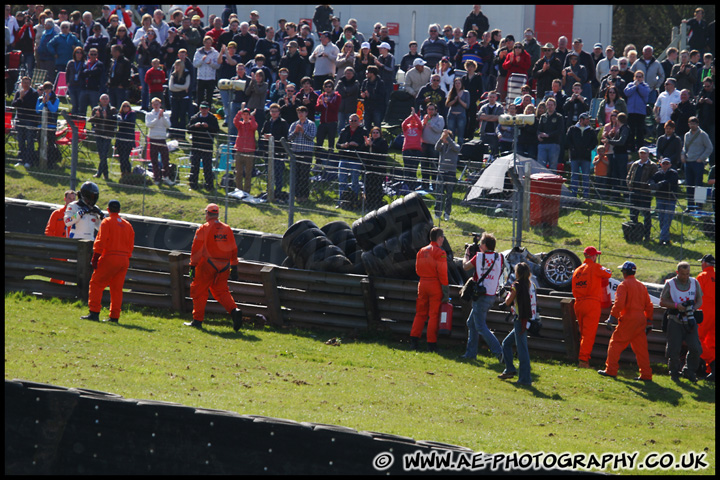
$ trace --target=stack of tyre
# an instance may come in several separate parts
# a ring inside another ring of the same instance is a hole
[[[300,220],[287,229],[281,243],[283,249],[287,256],[281,265],[289,267],[319,271],[342,273],[351,273],[354,265],[341,249],[313,222],[309,220]]]

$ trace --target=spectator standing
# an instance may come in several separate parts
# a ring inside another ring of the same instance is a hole
[[[600,189],[596,192],[599,199],[604,200],[607,183],[607,178],[609,163],[608,157],[606,153],[606,147],[603,145],[598,145],[596,150],[597,154],[593,160],[594,177],[595,185]]]
[[[101,91],[105,91],[106,76],[105,65],[98,60],[98,50],[94,48],[88,52],[88,60],[83,66],[79,76],[81,83],[80,88],[79,115],[84,116],[87,114],[87,108],[97,104]]]
[[[364,101],[364,125],[367,131],[374,125],[380,127],[386,110],[388,97],[384,82],[379,76],[378,66],[370,65],[366,71],[366,77],[363,81],[360,88],[360,96]]]
[[[150,97],[164,98],[164,87],[166,80],[166,76],[165,72],[162,68],[161,63],[159,58],[153,58],[151,61],[151,68],[145,73],[145,82],[148,86],[148,93]]]
[[[628,125],[630,128],[630,136],[628,140],[628,146],[638,148],[644,146],[645,128],[645,118],[647,110],[647,104],[651,89],[649,85],[644,81],[644,74],[640,69],[634,73],[634,81],[626,86],[624,92],[627,99],[628,117]]]
[[[615,111],[627,113],[627,105],[619,93],[619,89],[613,85],[607,88],[605,91],[603,100],[599,104],[597,115],[600,124],[608,124],[613,111]]]
[[[277,78],[270,88],[270,96],[269,100],[273,103],[275,103],[285,96],[286,87],[290,83],[288,79],[289,72],[288,72],[287,68],[281,68],[278,72]]]
[[[667,121],[671,120],[672,109],[671,105],[674,103],[676,104],[680,102],[680,91],[676,89],[676,80],[672,77],[665,80],[665,91],[661,93],[655,103],[653,111],[657,125],[664,125]]]
[[[581,339],[578,359],[580,368],[590,368],[589,361],[594,343],[601,312],[602,291],[607,281],[611,276],[611,271],[597,263],[597,257],[602,254],[592,245],[584,249],[585,260],[582,265],[575,270],[572,277],[572,292],[575,299],[574,308],[578,323]]]
[[[552,97],[546,99],[547,112],[540,117],[537,131],[538,133],[538,162],[553,171],[557,169],[560,151],[560,145],[562,141],[562,137],[565,132],[563,116],[556,110],[557,101]]]
[[[388,50],[390,54],[395,55],[395,42],[390,38],[389,34],[388,27],[385,25],[380,24],[380,29],[375,29],[371,38],[369,42],[370,46],[370,50],[372,54],[376,57],[380,56],[379,46],[383,43],[387,43],[389,46]]]
[[[216,72],[216,76],[217,80],[226,79],[230,79],[236,74],[236,66],[242,63],[242,58],[236,53],[237,47],[235,41],[231,41],[226,45],[222,45],[217,59],[219,66]],[[234,90],[219,89],[225,117],[224,124],[226,126],[233,122],[233,118],[230,106]]]
[[[412,106],[410,115],[402,122],[403,144],[402,150],[403,160],[403,178],[410,190],[414,190],[417,185],[417,169],[422,153],[422,137],[423,127],[421,118]]]
[[[630,129],[627,124],[627,115],[621,112],[617,113],[617,125],[613,125],[609,132],[604,138],[606,145],[613,149],[610,158],[610,166],[608,175],[610,184],[609,187],[617,192],[617,197],[620,198],[625,190],[625,180],[627,176],[628,152],[629,148],[628,141],[630,137]]]
[[[676,170],[672,168],[671,158],[663,157],[660,163],[660,169],[652,176],[650,181],[651,187],[655,189],[656,201],[656,209],[660,226],[659,242],[661,246],[666,246],[670,244],[670,228],[674,215],[676,203],[676,196],[678,189],[678,174]]]
[[[698,6],[695,10],[693,19],[683,20],[684,23],[687,23],[688,41],[690,48],[695,49],[701,52],[705,51],[708,44],[709,31],[708,30],[708,24],[704,17],[704,9]]]
[[[152,165],[154,182],[157,187],[163,182],[170,187],[175,184],[169,177],[169,151],[166,143],[167,129],[171,127],[170,120],[170,113],[161,108],[162,103],[160,98],[154,97],[151,102],[152,110],[146,114],[146,125],[148,129],[148,137],[150,144],[150,160]],[[158,165],[158,155],[162,156],[162,165]]]
[[[468,45],[462,36],[462,30],[458,27],[453,28],[453,36],[452,40],[448,42],[449,56],[451,63],[454,68],[462,69],[463,62],[462,61],[462,56],[458,61],[457,54]]]
[[[464,66],[467,74],[461,78],[463,88],[469,92],[469,103],[466,109],[466,126],[463,138],[469,140],[473,138],[478,127],[477,116],[477,107],[483,94],[483,78],[481,74],[477,73],[477,62],[473,60],[466,60]]]
[[[48,81],[43,84],[41,92],[38,92],[38,97],[35,110],[35,119],[40,122],[43,110],[47,110],[47,130],[44,132],[40,131],[39,135],[46,134],[47,162],[47,169],[53,169],[57,166],[61,159],[60,154],[56,142],[57,114],[59,107],[59,100],[53,91],[53,84]],[[36,127],[43,127],[39,123]],[[38,136],[38,142],[40,141]]]
[[[598,97],[605,97],[607,91],[610,87],[614,87],[618,90],[619,98],[625,99],[624,89],[626,85],[625,80],[619,75],[620,69],[618,65],[612,65],[609,74],[604,76],[601,81],[598,93]]]
[[[358,98],[360,91],[360,85],[356,78],[354,68],[347,66],[344,71],[344,74],[337,83],[336,90],[341,99],[338,114],[338,132],[341,132],[347,126],[349,115],[357,111]]]
[[[93,125],[93,134],[95,139],[99,161],[97,172],[92,176],[99,179],[102,175],[107,182],[109,173],[108,168],[107,159],[110,152],[111,142],[114,137],[117,124],[117,109],[110,104],[110,97],[106,94],[102,94],[98,99],[99,104],[92,109],[92,114],[89,120]]]
[[[419,58],[422,59],[422,58],[418,52],[418,45],[416,41],[410,41],[409,44],[409,52],[402,57],[399,68],[405,72],[409,72],[415,64],[414,62]]]
[[[420,279],[418,286],[418,296],[416,302],[416,312],[410,334],[411,346],[415,351],[419,349],[418,342],[427,321],[427,337],[428,351],[437,352],[437,333],[441,303],[449,302],[449,289],[447,271],[447,262],[446,253],[442,246],[444,242],[444,231],[438,227],[433,227],[430,233],[430,244],[418,251],[416,258],[416,272]]]
[[[608,45],[605,49],[605,56],[597,61],[595,67],[595,78],[599,85],[603,78],[610,73],[610,68],[618,65],[618,60],[615,56],[615,51],[613,45]],[[619,68],[617,71],[619,72]]]
[[[437,165],[438,153],[435,149],[436,144],[440,138],[445,125],[445,120],[438,112],[437,105],[432,103],[427,106],[427,111],[422,120],[423,129],[422,138],[422,160],[421,165],[423,184],[424,190],[432,190],[433,186],[433,182],[437,175],[438,170]]]
[[[594,76],[595,69],[595,65],[590,54],[582,49],[583,47],[583,41],[579,38],[575,38],[573,42],[573,49],[570,53],[575,53],[578,60],[578,65],[583,66],[585,70],[585,75],[580,79],[575,78],[570,84],[574,83],[574,81],[579,81],[582,85],[582,93],[585,98],[591,98],[592,96],[591,81]],[[568,54],[563,65],[566,68],[572,66],[572,56]],[[577,69],[573,68],[573,72],[577,73]]]
[[[129,159],[131,151],[135,146],[135,129],[136,113],[132,111],[131,105],[128,101],[124,101],[121,105],[118,114],[117,130],[115,146],[118,156],[121,172],[121,178],[127,177],[131,172],[131,165]]]
[[[278,42],[273,40],[274,32],[273,27],[269,26],[265,29],[266,34],[265,38],[259,38],[255,46],[256,60],[258,55],[263,55],[266,61],[266,67],[270,70],[273,75],[267,78],[268,82],[277,77],[277,74],[282,54],[282,50]]]
[[[527,345],[527,324],[537,316],[537,298],[534,285],[531,279],[532,274],[526,262],[520,262],[515,267],[515,276],[516,280],[513,284],[510,292],[501,304],[501,307],[509,307],[514,303],[513,309],[514,313],[514,327],[502,342],[503,358],[505,365],[505,370],[497,377],[504,380],[514,377],[517,372],[513,365],[512,345],[516,345],[519,363],[519,374],[516,385],[532,385],[530,366],[529,351]]]
[[[44,23],[44,29],[36,35],[37,45],[35,51],[36,68],[42,69],[47,71],[47,78],[54,78],[56,65],[55,58],[55,53],[50,51],[48,46],[50,42],[57,34],[55,30],[55,24],[52,19],[46,19]],[[66,22],[66,31],[69,31],[69,22]],[[66,65],[62,65],[61,71],[64,71]]]
[[[233,231],[229,226],[219,221],[219,208],[216,204],[212,203],[205,208],[205,223],[199,227],[195,234],[192,245],[190,262],[191,296],[193,300],[193,320],[183,325],[201,329],[204,318],[204,312],[208,297],[208,289],[213,296],[227,311],[231,315],[235,331],[239,330],[242,320],[242,312],[236,305],[227,285],[228,278],[235,282],[238,278],[237,267],[238,263],[237,252],[237,245]]]
[[[440,38],[439,33],[439,27],[436,23],[429,26],[427,39],[423,41],[420,50],[420,54],[427,63],[428,68],[434,69],[436,65],[443,57],[447,57],[449,54],[449,49],[447,44],[444,39]]]
[[[481,5],[473,5],[473,8],[469,15],[465,18],[463,29],[463,36],[467,37],[469,32],[474,31],[478,36],[489,30],[489,20],[481,11]]]
[[[25,75],[21,80],[20,88],[16,91],[11,105],[15,110],[16,114],[15,119],[15,128],[17,132],[18,150],[18,154],[20,161],[14,166],[18,167],[24,165],[26,169],[37,163],[36,158],[36,153],[34,147],[35,133],[35,129],[39,121],[36,116],[35,111],[38,99],[38,92],[31,87],[31,78]]]
[[[289,71],[288,81],[296,85],[300,85],[301,80],[304,76],[303,74],[305,67],[306,60],[298,53],[298,43],[293,40],[288,43],[287,53],[280,59],[280,69],[285,68]]]
[[[465,130],[467,119],[467,111],[470,105],[470,93],[464,89],[462,78],[456,76],[453,81],[452,88],[449,93],[446,100],[446,108],[448,108],[447,119],[447,127],[451,130],[453,141],[455,138],[461,147],[464,142]]]
[[[138,56],[138,68],[142,89],[141,109],[146,111],[149,110],[150,86],[147,82],[147,73],[152,67],[152,60],[160,58],[162,54],[161,50],[161,46],[156,39],[158,33],[153,29],[149,29],[139,41],[137,52]]]
[[[161,62],[166,70],[170,70],[172,66],[177,58],[179,50],[187,47],[186,42],[179,36],[175,27],[169,27],[168,34],[166,41],[161,47],[162,56],[161,58]]]
[[[355,69],[358,81],[362,83],[366,77],[366,71],[369,66],[374,66],[376,57],[370,51],[370,46],[369,42],[363,42],[361,45],[360,51],[356,58],[355,65]]]
[[[504,109],[497,101],[498,97],[497,92],[491,91],[488,95],[488,103],[481,107],[478,112],[477,117],[480,122],[480,137],[483,143],[488,145],[490,156],[494,159],[498,154],[498,139],[496,134],[499,116],[504,113]]]
[[[383,42],[378,46],[379,54],[375,60],[375,64],[379,71],[379,76],[382,80],[384,84],[386,92],[386,101],[389,101],[394,88],[395,74],[396,67],[395,63],[395,59],[392,53],[390,53],[390,46],[387,42]]]
[[[617,288],[613,305],[607,322],[608,328],[613,329],[608,347],[606,365],[605,370],[597,370],[600,375],[616,378],[618,370],[620,354],[630,345],[635,355],[640,372],[640,376],[634,379],[646,382],[652,381],[652,372],[649,358],[647,336],[652,329],[653,306],[645,285],[634,278],[637,268],[633,262],[627,261],[620,267],[624,279]]]
[[[584,112],[579,115],[577,123],[572,124],[567,131],[567,147],[569,151],[569,156],[572,174],[571,179],[571,190],[574,196],[578,196],[580,187],[583,191],[583,198],[587,199],[589,196],[590,170],[592,158],[592,152],[597,145],[597,131],[590,126],[590,118],[588,113]]]
[[[171,115],[170,119],[171,125],[170,135],[174,138],[183,141],[185,140],[185,133],[183,129],[187,124],[190,100],[189,92],[191,80],[191,75],[185,70],[183,61],[178,59],[174,62],[169,79],[168,89],[170,93],[171,107]]]
[[[212,108],[212,98],[216,83],[216,71],[221,66],[218,62],[219,52],[212,46],[213,42],[213,38],[209,36],[205,36],[203,40],[203,48],[197,50],[193,59],[193,65],[197,70],[197,100],[200,102],[206,102]]]
[[[662,159],[667,158],[671,159],[672,168],[678,170],[681,166],[681,158],[682,142],[675,132],[676,131],[675,124],[671,119],[663,125],[665,134],[661,136],[657,139],[657,150],[656,148],[657,157]]]
[[[316,127],[314,121],[308,120],[308,106],[301,105],[296,108],[298,120],[291,125],[288,134],[288,139],[291,143],[291,147],[296,157],[297,164],[295,169],[296,173],[295,183],[296,187],[296,199],[299,203],[303,203],[307,201],[309,196],[309,171],[313,160],[314,140],[316,133]],[[309,78],[306,84],[310,86]],[[317,100],[315,99],[313,108]]]
[[[358,115],[353,113],[349,116],[348,125],[341,131],[337,145],[340,152],[341,158],[338,169],[338,202],[334,208],[341,208],[352,209],[356,203],[357,197],[360,193],[359,178],[361,165],[357,162],[357,153],[366,151],[365,140],[367,132],[362,126]],[[348,177],[350,177],[351,183],[351,193],[347,193],[348,185]]]
[[[671,70],[671,77],[676,80],[676,89],[681,90],[685,89],[692,90],[697,79],[698,74],[696,66],[690,61],[690,53],[686,50],[680,51],[680,63],[673,66]]]
[[[108,70],[108,75],[107,88],[110,99],[110,104],[117,108],[127,99],[128,91],[130,86],[131,68],[131,63],[123,54],[123,47],[118,44],[113,44],[110,50],[112,58]]]
[[[546,43],[541,50],[542,56],[534,65],[532,72],[532,76],[537,79],[537,98],[540,99],[544,98],[545,92],[551,90],[553,80],[561,78],[562,65],[558,59],[554,57],[554,46],[550,43]]]
[[[254,159],[256,147],[256,139],[255,137],[258,126],[253,112],[248,107],[243,107],[237,114],[233,122],[237,131],[237,136],[235,144],[235,155],[236,171],[235,180],[239,189],[243,178],[242,190],[250,194],[251,183],[254,167]]]
[[[574,50],[568,53],[566,62],[568,65],[561,71],[563,85],[565,92],[568,96],[571,95],[573,85],[577,82],[581,84],[583,96],[589,99],[589,95],[585,95],[586,90],[585,85],[588,85],[588,70],[579,61],[578,55]]]
[[[331,29],[331,18],[334,11],[332,7],[328,4],[324,4],[322,5],[318,5],[315,9],[313,17],[313,23],[315,26],[318,33]]]
[[[702,186],[705,162],[713,151],[713,147],[708,134],[699,128],[699,121],[697,117],[690,117],[689,122],[690,129],[684,136],[683,146],[681,154],[681,160],[685,167],[686,188],[688,203],[688,207],[687,212],[697,207],[701,209],[703,205],[696,205],[694,198],[695,187]]]
[[[572,93],[565,103],[563,108],[565,119],[565,125],[574,125],[579,119],[580,114],[589,111],[589,100],[582,96],[582,85],[577,81],[572,88]]]
[[[537,148],[538,144],[537,131],[537,117],[536,120],[532,125],[526,125],[521,128],[518,136],[517,147],[517,152],[522,155],[527,156],[533,159],[537,159]],[[536,107],[530,104],[525,107],[523,114],[528,115],[536,115]],[[545,105],[543,102],[543,108]]]
[[[283,137],[287,139],[289,125],[280,115],[281,110],[279,104],[273,103],[269,107],[270,117],[263,126],[260,136],[261,151],[268,151],[263,142],[269,142],[271,136],[275,143],[274,172],[275,177],[274,182],[275,195],[277,196],[282,190],[284,182],[285,166],[286,160],[283,154],[284,150],[280,141]]]
[[[308,60],[315,65],[313,77],[313,88],[316,90],[322,90],[325,80],[334,80],[335,76],[336,64],[339,51],[338,47],[331,42],[329,31],[323,31],[320,35],[320,43],[313,51]]]
[[[191,168],[190,175],[188,181],[190,190],[198,190],[199,180],[199,171],[200,163],[202,162],[206,190],[210,191],[214,190],[214,185],[213,162],[212,164],[215,137],[219,132],[219,127],[217,118],[209,112],[209,105],[206,103],[200,103],[199,112],[190,118],[187,124],[187,129],[190,133],[192,137]]]
[[[336,60],[336,81],[337,81],[344,77],[344,72],[347,67],[354,67],[356,57],[352,42],[346,42],[341,48]]]
[[[690,265],[685,261],[678,263],[675,277],[666,281],[660,296],[660,306],[668,309],[667,335],[666,354],[670,377],[675,382],[679,382],[680,374],[695,384],[697,380],[696,372],[699,366],[700,356],[702,349],[698,334],[698,326],[687,320],[688,302],[693,302],[692,309],[697,310],[703,306],[703,292],[698,282],[690,276]],[[680,372],[680,355],[683,342],[685,343],[688,351],[685,360],[685,365]]]
[[[671,104],[672,112],[670,119],[677,125],[677,133],[682,139],[689,129],[688,119],[697,115],[695,104],[691,100],[691,92],[684,88],[680,93],[680,102],[677,104]]]
[[[102,309],[102,297],[104,289],[109,286],[111,300],[109,318],[102,321],[118,323],[121,311],[123,292],[123,287],[129,265],[129,259],[132,255],[135,235],[134,230],[130,223],[119,216],[120,204],[119,200],[111,200],[108,204],[108,215],[102,222],[93,246],[93,256],[92,261],[93,273],[89,283],[88,306],[90,315],[80,318],[99,321],[99,314]]]
[[[703,87],[697,99],[697,116],[699,120],[701,129],[707,133],[713,146],[713,151],[709,157],[709,162],[710,166],[715,165],[715,110],[716,108],[714,103],[715,97],[714,79],[711,77],[705,77],[703,80]]]
[[[99,23],[95,23],[93,30],[93,35],[87,38],[84,45],[85,52],[89,52],[93,47],[98,51],[98,60],[107,66],[108,62],[108,47],[109,38],[102,35],[102,28]]]
[[[452,197],[456,181],[456,175],[458,163],[458,155],[462,146],[453,140],[453,132],[446,128],[442,133],[440,138],[435,145],[435,149],[439,155],[437,178],[436,186],[434,190],[436,198],[435,205],[435,219],[439,221],[441,212],[444,212],[443,218],[447,222],[450,217],[452,206]]]
[[[420,90],[430,82],[431,70],[425,66],[426,62],[421,58],[417,58],[413,61],[412,68],[405,74],[405,91],[414,97],[417,97]]]
[[[645,81],[650,89],[650,91],[647,103],[654,104],[658,94],[658,89],[664,84],[665,78],[664,71],[660,62],[657,62],[653,56],[653,47],[647,44],[643,49],[641,58],[639,58],[631,65],[630,70],[636,73],[639,71],[643,72]]]
[[[370,137],[365,139],[365,144],[368,153],[364,154],[361,158],[363,162],[364,172],[365,195],[368,210],[375,210],[379,208],[383,205],[383,182],[388,164],[388,160],[387,156],[389,149],[387,141],[382,136],[381,128],[376,126],[371,129]]]
[[[338,133],[338,114],[342,100],[340,94],[334,90],[334,83],[332,79],[326,79],[323,85],[323,91],[318,97],[316,104],[316,112],[320,114],[320,120],[316,136],[316,162],[321,164],[325,167],[330,168],[330,156],[334,150],[336,140]],[[328,148],[324,150],[323,145],[326,138],[328,142]]]
[[[168,37],[169,27],[168,23],[164,21],[165,16],[164,12],[160,9],[156,9],[153,13],[152,26],[157,32],[157,40],[160,45],[163,45]]]
[[[703,305],[699,308],[703,312],[704,322],[698,326],[698,333],[702,348],[701,358],[705,364],[705,372],[709,374],[704,380],[715,382],[715,284],[715,259],[713,255],[707,254],[700,260],[702,271],[696,278],[699,285],[703,293]]]
[[[73,58],[73,54],[75,47],[83,47],[81,41],[75,36],[70,33],[70,22],[64,22],[61,26],[61,33],[52,37],[47,44],[47,50],[51,56],[55,58],[55,71],[61,71],[65,69],[69,61]]]
[[[505,259],[502,253],[495,252],[496,240],[492,234],[484,232],[481,237],[478,251],[474,250],[475,245],[470,245],[466,250],[463,261],[464,270],[473,270],[473,280],[480,283],[486,291],[472,302],[472,309],[467,320],[468,336],[466,351],[460,358],[473,361],[477,356],[479,335],[481,335],[489,347],[493,355],[503,364],[503,358],[502,347],[497,339],[487,326],[486,319],[489,310],[495,302]],[[482,282],[478,281],[483,278]]]
[[[546,92],[544,99],[546,100],[551,97],[556,100],[556,110],[560,111],[560,112],[564,111],[564,105],[568,97],[562,90],[562,80],[558,79],[552,80],[551,90]]]
[[[649,183],[652,178],[658,170],[658,165],[650,160],[650,153],[648,147],[641,147],[638,152],[640,158],[630,166],[627,177],[627,186],[630,193],[630,221],[634,223],[638,222],[639,216],[642,212],[644,219],[644,241],[649,243],[651,236],[651,225],[652,221],[651,210],[651,202],[652,200]]]
[[[186,44],[187,55],[191,58],[194,58],[196,50],[202,46],[202,37],[199,31],[191,25],[191,17],[184,17],[182,21],[182,27],[178,30],[178,35]]]

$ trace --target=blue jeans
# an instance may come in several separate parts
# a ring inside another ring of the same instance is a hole
[[[560,144],[548,144],[540,143],[538,146],[538,156],[537,161],[542,165],[544,165],[552,171],[557,170],[558,161],[560,150]]]
[[[518,143],[517,148],[518,150],[518,154],[526,156],[537,160],[538,154],[538,144],[526,144]]]
[[[235,144],[237,133],[237,129],[234,124],[234,119],[241,107],[241,103],[231,102],[229,106],[229,112],[226,113],[228,120],[228,133],[230,140],[231,145]],[[260,130],[258,127],[258,133]]]
[[[343,192],[347,190],[348,177],[351,177],[351,187],[353,192],[357,194],[360,190],[359,179],[362,167],[358,160],[341,159],[339,163],[338,175],[339,191],[339,198],[342,196]]]
[[[403,180],[407,185],[410,190],[414,190],[418,184],[417,179],[417,169],[420,162],[420,157],[422,157],[422,150],[405,150],[402,152],[403,156]]]
[[[674,214],[676,204],[675,200],[664,200],[657,197],[656,204],[656,209],[658,216],[660,227],[660,231],[659,242],[665,242],[670,241],[670,229]]]
[[[127,100],[128,92],[126,88],[110,87],[108,90],[108,94],[110,98],[110,104],[114,107],[119,110],[123,102]]]
[[[578,182],[583,191],[583,197],[588,199],[589,187],[589,179],[591,164],[591,160],[571,160],[571,190],[574,196],[578,196]]]
[[[90,107],[91,109],[98,105],[99,101],[100,93],[98,90],[93,90],[83,89],[80,94],[80,98],[79,113],[80,116],[87,116],[87,108]]]
[[[625,186],[626,182],[627,172],[628,153],[616,153],[614,154],[608,155],[609,162],[608,177],[608,189],[615,189],[615,195],[619,195],[626,192]]]
[[[111,144],[111,140],[109,137],[97,135],[95,138],[96,142],[97,152],[99,157],[99,161],[98,168],[97,172],[103,175],[108,176],[108,167],[107,160],[110,149]]]
[[[365,128],[369,132],[374,125],[380,127],[385,113],[384,108],[377,108],[379,109],[372,108],[368,109],[366,108],[363,119]]]
[[[79,115],[80,109],[80,99],[82,88],[80,87],[70,87],[69,85],[68,89],[67,94],[70,98],[70,102],[72,106],[71,111],[71,115]]]
[[[138,69],[139,73],[139,77],[141,85],[141,109],[148,111],[150,110],[149,93],[149,87],[145,81],[145,76],[147,72],[151,67],[145,66],[139,66]]]
[[[447,128],[453,132],[453,136],[456,140],[459,145],[462,146],[464,142],[464,137],[465,129],[467,122],[467,117],[465,113],[461,113],[459,114],[448,114],[447,123]]]
[[[232,121],[234,117],[229,117],[230,110],[231,96],[234,96],[235,91],[225,90],[219,90],[225,116],[224,123],[228,124]],[[258,127],[258,131],[261,129]]]
[[[686,161],[685,166],[686,188],[688,203],[688,207],[695,206],[694,196],[695,186],[702,186],[703,182],[704,166],[704,162]]]
[[[530,361],[527,340],[527,331],[521,331],[521,323],[517,318],[514,322],[514,328],[505,338],[502,343],[503,356],[506,367],[503,373],[516,373],[513,363],[513,357],[512,346],[516,345],[519,363],[519,370],[518,383],[525,384],[531,384],[531,374]]]
[[[185,131],[188,127],[189,117],[188,112],[190,100],[189,96],[185,96],[179,93],[177,94],[171,93],[171,114],[170,118],[171,128],[171,137],[185,140]]]
[[[16,125],[17,133],[18,147],[19,153],[19,157],[22,161],[24,163],[32,165],[36,163],[35,158],[36,160],[37,155],[34,148],[35,134],[35,130],[26,126]]]
[[[353,114],[351,113],[347,113],[339,112],[338,115],[337,132],[338,136],[347,125],[348,125],[349,121],[349,116]]]
[[[490,348],[491,352],[497,356],[501,355],[502,349],[500,343],[493,333],[488,328],[486,322],[487,313],[495,301],[496,296],[485,295],[472,303],[472,309],[467,321],[468,333],[467,347],[464,356],[468,358],[476,358],[478,350],[478,344],[479,342],[478,335],[481,335]]]

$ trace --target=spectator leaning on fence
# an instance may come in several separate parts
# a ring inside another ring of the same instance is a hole
[[[670,245],[670,228],[674,214],[677,199],[676,196],[678,189],[678,173],[672,166],[671,158],[665,157],[660,161],[660,169],[650,178],[650,185],[651,189],[655,190],[656,202],[656,210],[660,227],[659,243],[663,246]]]
[[[649,242],[651,237],[651,224],[652,220],[651,203],[652,200],[649,182],[658,170],[658,165],[650,160],[650,150],[646,147],[642,147],[638,150],[639,160],[633,162],[629,169],[627,176],[627,186],[630,193],[630,221],[634,223],[638,222],[639,215],[642,214],[644,218],[644,233],[643,238],[645,242]]]
[[[217,118],[209,112],[209,105],[206,103],[201,103],[198,113],[190,118],[186,129],[191,133],[192,137],[191,169],[188,181],[190,190],[197,190],[199,182],[199,174],[200,162],[202,162],[205,182],[205,188],[209,191],[214,190],[213,159],[214,140],[219,131],[219,127]]]
[[[314,121],[308,120],[308,108],[303,105],[296,108],[298,120],[291,125],[289,129],[288,139],[291,143],[291,147],[296,157],[296,176],[295,180],[296,200],[301,203],[306,202],[309,196],[310,191],[309,178],[309,173],[313,159],[314,143],[314,139],[316,135],[316,127]]]
[[[110,97],[106,94],[102,94],[99,98],[98,105],[93,108],[91,116],[89,120],[93,125],[93,132],[99,159],[98,170],[92,177],[98,178],[102,177],[107,181],[109,177],[107,158],[110,153],[111,142],[115,134],[117,119],[117,109],[110,104]]]
[[[35,129],[38,123],[35,111],[38,99],[38,93],[35,89],[31,88],[31,78],[25,75],[21,80],[20,88],[16,91],[11,105],[16,110],[15,127],[17,132],[18,150],[18,156],[20,160],[14,167],[24,166],[28,168],[37,163],[36,153],[34,147],[35,133]]]

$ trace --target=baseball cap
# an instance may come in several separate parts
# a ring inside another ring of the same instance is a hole
[[[192,20],[201,20],[201,17],[198,15],[193,15]]]
[[[599,43],[594,44],[594,47],[592,48],[601,48],[602,50],[602,44],[598,42]]]
[[[626,271],[630,272],[634,274],[635,273],[637,269],[636,265],[632,262],[631,261],[627,261],[622,264],[622,265],[618,267],[621,271]]]
[[[612,45],[608,45],[605,49],[606,51],[609,50],[613,51],[614,52],[615,50],[613,46]]]
[[[583,253],[588,256],[598,255],[603,254],[593,246],[589,246],[584,249]]]
[[[121,205],[119,201],[115,199],[108,201],[108,211],[116,213],[120,211]]]
[[[361,49],[368,48],[369,50],[370,46],[369,42],[363,42],[361,45]]]
[[[208,204],[205,210],[206,213],[215,213],[215,214],[219,213],[219,207],[218,205],[214,203],[209,203],[211,204]]]
[[[713,266],[715,265],[715,259],[713,255],[709,254],[705,255],[699,260],[699,261],[708,263],[709,264]]]
[[[639,148],[638,152],[641,152],[650,153],[650,150],[646,147],[642,147],[640,148]]]
[[[319,34],[322,36],[324,36],[329,38],[331,37],[331,33],[328,31],[324,31]]]
[[[199,108],[209,108],[209,104],[206,102],[201,102],[199,106]]]
[[[293,40],[288,43],[288,47],[293,47],[298,48],[298,44],[297,41]]]
[[[576,57],[578,56],[577,52],[573,51],[571,51],[566,55],[569,57],[575,56]]]
[[[413,66],[424,65],[426,65],[426,62],[421,58],[416,58],[413,62]]]
[[[665,157],[661,159],[660,163],[671,163],[671,159],[667,157]]]
[[[581,119],[586,119],[590,118],[589,114],[586,112],[584,112],[580,114],[578,118]]]
[[[386,42],[382,42],[378,47],[379,48],[381,48],[389,50],[391,49],[390,45]]]

